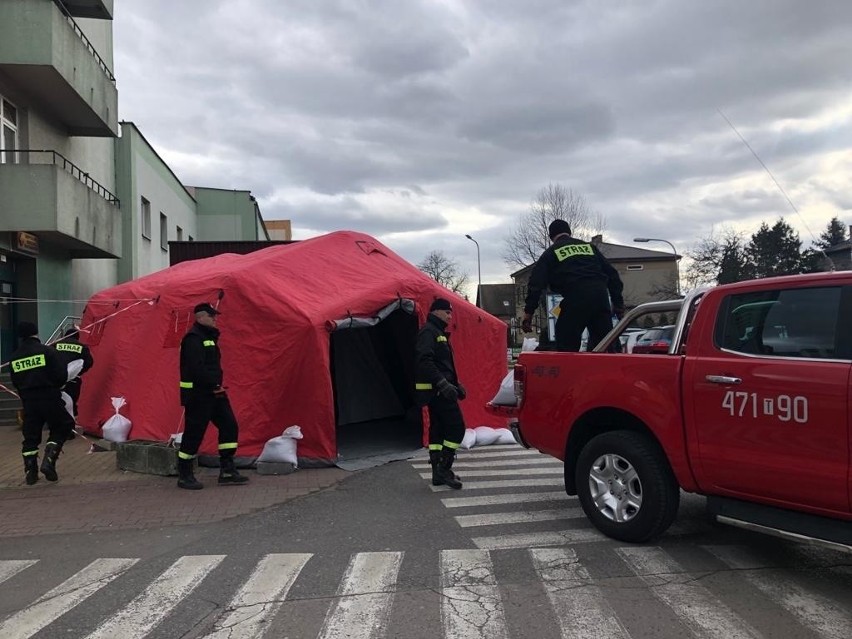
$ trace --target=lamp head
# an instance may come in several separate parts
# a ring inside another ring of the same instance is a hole
[[[649,242],[650,240],[650,238],[639,237],[632,240],[635,242]]]

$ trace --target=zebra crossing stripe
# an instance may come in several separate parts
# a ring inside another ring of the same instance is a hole
[[[512,534],[497,536],[476,537],[471,540],[479,549],[490,550],[552,546],[561,546],[566,544],[604,541],[608,539],[596,530],[590,529],[567,530],[533,533]]]
[[[580,564],[575,550],[568,548],[549,548],[529,550],[536,571],[542,582],[560,626],[562,637],[574,639],[596,639],[603,637],[610,639],[629,639],[629,635],[623,627],[612,609],[606,602],[600,588],[596,586],[586,568]]]
[[[523,448],[517,445],[505,446],[506,450],[501,450],[487,449],[483,447],[471,449],[465,449],[461,448],[457,450],[457,459],[466,459],[472,457],[479,459],[502,457],[539,457],[543,455],[537,450]]]
[[[199,585],[206,575],[221,563],[226,555],[199,555],[195,556],[183,556],[175,562],[150,585],[145,591],[135,598],[123,609],[87,637],[87,639],[140,639],[158,624],[188,595]]]
[[[473,550],[442,550],[441,555],[441,616],[445,637],[456,639],[507,639],[508,635],[505,620],[505,615],[490,556],[487,551]]]
[[[230,603],[228,615],[216,623],[212,632],[203,639],[249,639],[262,636],[271,621],[282,605],[290,588],[307,562],[313,556],[310,554],[270,554],[265,556]]]
[[[502,494],[472,497],[459,497],[445,498],[441,500],[444,506],[448,508],[484,506],[533,502],[552,501],[567,502],[578,498],[570,497],[563,491],[551,491],[549,492],[538,492]]]
[[[0,637],[13,637],[17,639],[25,639],[35,634],[93,594],[136,563],[137,559],[120,559],[105,558],[95,560],[71,577],[39,598],[36,602],[0,623]]]
[[[565,480],[561,477],[549,478],[520,479],[504,480],[494,480],[468,481],[462,478],[463,484],[466,491],[478,489],[504,488],[534,487],[537,486],[562,486]],[[444,486],[429,486],[433,492],[451,490]]]
[[[651,592],[674,612],[697,636],[718,639],[741,639],[759,637],[757,632],[682,568],[679,564],[659,547],[624,547],[615,550],[639,578],[648,585]]]
[[[580,518],[585,518],[585,513],[577,507],[573,509],[566,508],[546,510],[479,514],[455,516],[455,520],[463,528],[468,527],[523,523]]]
[[[456,461],[453,466],[454,469],[470,469],[496,467],[499,468],[504,467],[531,466],[546,465],[563,468],[562,462],[552,458],[542,456],[541,458],[525,459],[496,459],[481,461]],[[413,463],[412,466],[417,469],[426,469],[430,468],[430,463]]]
[[[564,477],[564,470],[560,467],[555,468],[530,468],[506,470],[468,470],[463,472],[464,476],[463,480],[468,477],[504,477],[510,473],[514,476],[523,475],[527,476],[534,475],[552,475],[560,477]],[[431,472],[427,473],[420,473],[421,478],[428,479],[432,476]],[[455,471],[455,466],[452,467]]]
[[[811,593],[792,581],[784,571],[767,571],[764,566],[755,561],[744,548],[730,546],[701,546],[731,568],[742,572],[742,577],[779,604],[805,626],[814,630],[824,637],[831,639],[849,639],[852,635],[852,615],[839,607],[832,601]]]
[[[39,560],[4,560],[0,562],[0,584],[12,577],[19,572],[36,563]]]
[[[355,554],[350,561],[340,587],[337,592],[338,599],[328,614],[318,639],[367,639],[384,636],[388,621],[394,594],[394,589],[403,556],[403,552],[370,552]]]

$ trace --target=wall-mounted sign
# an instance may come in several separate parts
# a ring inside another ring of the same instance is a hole
[[[39,254],[39,244],[38,237],[33,234],[25,232],[16,232],[16,247],[18,250],[34,254]]]

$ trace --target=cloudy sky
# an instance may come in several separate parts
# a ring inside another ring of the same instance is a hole
[[[807,242],[834,216],[852,225],[852,2],[813,0],[276,0],[120,0],[115,3],[115,62],[121,119],[134,121],[185,183],[252,190],[266,219],[292,219],[295,240],[343,228],[372,234],[414,263],[433,249],[443,250],[476,280],[476,247],[463,236],[470,233],[481,245],[482,283],[511,281],[500,256],[507,231],[541,188],[554,182],[576,190],[607,220],[605,240],[629,244],[637,234],[669,239],[681,253],[722,224],[753,232],[762,220],[785,216]],[[719,112],[727,116],[773,172],[802,214],[797,215]]]

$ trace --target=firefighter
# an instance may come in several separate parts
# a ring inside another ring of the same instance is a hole
[[[78,376],[66,383],[63,389],[73,401],[73,412],[75,419],[78,414],[78,401],[80,396],[82,384],[82,375],[92,367],[94,361],[88,346],[83,344],[79,341],[79,331],[75,326],[66,330],[62,339],[55,343],[54,347],[59,353],[65,365],[77,359],[83,359],[83,367]]]
[[[218,430],[220,469],[218,481],[220,485],[243,485],[249,480],[236,471],[234,458],[238,443],[238,425],[223,385],[223,372],[221,366],[221,354],[217,343],[220,332],[216,327],[216,318],[221,313],[208,303],[201,303],[194,307],[195,323],[182,340],[180,351],[180,387],[181,403],[185,409],[185,427],[178,455],[178,487],[191,490],[203,489],[203,485],[194,476],[193,463],[209,422],[213,422]]]
[[[56,463],[62,447],[74,425],[74,420],[65,408],[61,395],[61,388],[67,381],[67,367],[55,349],[40,342],[36,325],[30,322],[21,322],[18,326],[18,334],[22,342],[10,358],[11,381],[17,390],[23,404],[23,441],[22,448],[26,485],[34,485],[38,480],[38,453],[42,438],[42,427],[46,422],[49,428],[49,440],[46,445],[40,470],[48,481],[57,481]]]
[[[552,244],[541,256],[534,266],[529,280],[522,327],[525,332],[530,332],[532,315],[538,306],[542,292],[547,288],[562,296],[559,316],[556,322],[556,347],[558,351],[579,351],[583,330],[589,328],[588,350],[592,350],[612,328],[612,314],[620,318],[624,315],[623,284],[618,273],[593,244],[571,237],[571,228],[566,221],[557,218],[549,226],[548,231]]]
[[[449,301],[443,298],[436,298],[431,305],[426,321],[417,338],[415,353],[415,395],[419,406],[428,406],[429,416],[429,457],[432,468],[432,485],[445,485],[458,490],[463,486],[460,478],[451,470],[456,452],[464,436],[465,426],[458,400],[466,398],[466,391],[459,382],[454,363],[452,350],[446,330],[452,318],[452,307]]]

